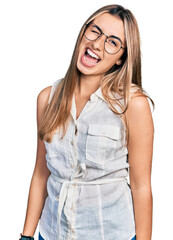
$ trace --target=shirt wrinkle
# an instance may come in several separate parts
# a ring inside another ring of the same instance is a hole
[[[120,117],[109,109],[105,99],[104,100],[100,86],[90,97],[90,99],[83,108],[78,118],[76,120],[76,112],[75,97],[73,94],[71,110],[70,113],[72,117],[65,136],[62,140],[57,132],[54,135],[51,143],[45,142],[47,167],[51,173],[47,182],[47,189],[48,195],[45,201],[41,217],[39,221],[39,229],[41,234],[45,240],[86,240],[90,239],[99,240],[130,240],[135,234],[135,224],[133,202],[130,186],[128,182],[128,171],[129,167],[128,158],[128,151],[125,139],[125,131]],[[53,83],[49,99],[50,101],[55,91],[57,85],[61,78]]]

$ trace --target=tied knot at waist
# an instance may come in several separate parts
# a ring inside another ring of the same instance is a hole
[[[90,185],[105,184],[122,181],[126,180],[127,182],[127,178],[126,177],[110,178],[101,179],[97,179],[90,181],[79,181],[77,177],[81,176],[81,174],[77,172],[76,172],[77,174],[72,176],[71,180],[66,180],[62,178],[60,178],[51,173],[51,175],[50,176],[56,181],[63,184],[62,185],[60,192],[60,194],[56,197],[56,201],[58,201],[59,202],[57,211],[58,219],[57,224],[58,222],[58,240],[60,240],[60,222],[63,208],[66,201],[67,196],[68,192],[68,189],[70,185],[74,186],[79,185]],[[87,169],[83,168],[84,172]]]
[[[56,181],[63,184],[64,185],[69,185],[71,184],[76,186],[77,185],[89,185],[106,184],[110,183],[117,182],[125,180],[127,180],[127,178],[125,177],[109,178],[105,178],[97,179],[89,181],[79,181],[78,178],[75,178],[71,180],[67,180],[62,178],[60,178],[52,174],[50,176]]]
[[[100,184],[104,184],[116,182],[124,180],[127,180],[127,178],[125,177],[105,178],[99,178],[89,181],[79,181],[79,178],[82,179],[85,177],[87,172],[86,165],[85,163],[79,163],[71,177],[71,180],[68,180],[58,177],[51,173],[51,177],[56,181],[63,184],[70,185],[68,184],[83,185],[87,185]]]

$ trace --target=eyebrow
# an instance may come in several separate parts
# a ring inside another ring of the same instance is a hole
[[[100,27],[93,23],[94,27],[96,27],[102,34],[102,29],[101,31]]]
[[[122,40],[118,37],[113,35],[111,35],[107,37],[112,37],[116,39],[118,39],[122,44]],[[95,27],[102,33],[103,33],[103,32],[100,27],[93,23],[92,23],[94,26]],[[106,36],[107,36],[107,35],[106,34]]]

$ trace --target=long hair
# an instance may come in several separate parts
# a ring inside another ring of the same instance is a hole
[[[141,63],[140,40],[140,36],[137,22],[131,11],[119,5],[108,5],[99,9],[88,18],[83,25],[79,33],[75,46],[70,64],[65,76],[58,85],[50,102],[47,106],[40,125],[38,134],[41,140],[51,142],[54,131],[62,129],[63,134],[62,137],[64,137],[67,129],[70,118],[70,113],[73,95],[76,83],[80,81],[80,73],[77,67],[77,62],[79,50],[79,46],[85,30],[86,25],[93,21],[98,16],[103,13],[108,13],[123,20],[126,44],[126,48],[121,58],[122,62],[120,66],[115,65],[109,69],[101,80],[101,87],[102,93],[110,108],[113,112],[122,116],[126,112],[133,89],[137,89],[137,92],[141,95],[148,97],[154,106],[154,104],[152,100],[142,88],[141,75]],[[116,93],[120,97],[116,98]],[[127,128],[127,123],[125,120],[125,124]],[[116,109],[122,109],[120,111]]]

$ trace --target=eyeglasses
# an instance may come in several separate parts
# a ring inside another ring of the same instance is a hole
[[[126,49],[122,47],[122,43],[121,39],[114,35],[108,36],[104,33],[102,31],[98,26],[93,23],[88,23],[90,24],[86,24],[86,27],[84,33],[85,38],[89,40],[90,41],[94,41],[100,38],[102,34],[106,36],[106,38],[104,44],[105,51],[110,54],[114,54],[118,53],[121,49]]]

